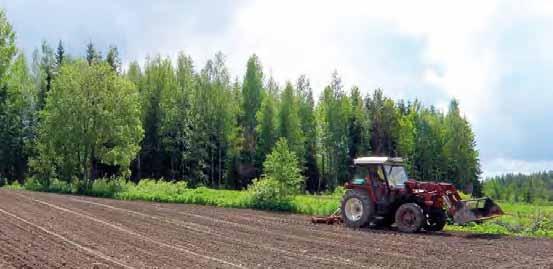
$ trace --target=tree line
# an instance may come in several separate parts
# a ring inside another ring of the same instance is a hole
[[[261,60],[254,54],[247,61],[243,78],[231,77],[223,53],[217,53],[198,69],[190,55],[181,52],[176,59],[158,56],[148,57],[143,65],[134,60],[124,69],[116,46],[111,46],[104,57],[92,42],[86,46],[84,56],[67,55],[61,40],[55,49],[45,42],[32,55],[32,60],[29,65],[23,52],[16,48],[14,32],[5,15],[0,12],[0,179],[22,181],[30,175],[47,185],[51,178],[89,182],[95,179],[123,175],[135,181],[145,178],[162,178],[168,180],[187,180],[191,186],[202,185],[219,188],[242,189],[264,173],[263,163],[277,141],[283,139],[298,158],[306,189],[311,192],[319,192],[339,186],[349,179],[354,158],[367,155],[398,156],[405,157],[411,178],[452,182],[460,188],[480,194],[480,169],[474,134],[468,121],[462,114],[457,101],[453,99],[446,113],[417,101],[394,101],[378,89],[364,96],[358,87],[345,89],[338,73],[334,72],[316,101],[309,78],[303,74],[294,81],[279,82],[263,72]]]
[[[484,181],[483,188],[485,193],[492,198],[499,200],[515,202],[524,202],[529,203],[549,201],[549,202],[553,202],[553,171],[545,171],[527,175],[523,174],[508,174],[489,178]]]

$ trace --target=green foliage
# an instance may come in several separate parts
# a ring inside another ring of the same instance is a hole
[[[0,7],[0,178],[17,179],[22,181],[25,171],[27,158],[27,154],[24,143],[28,140],[28,129],[25,123],[28,121],[32,113],[31,102],[32,99],[30,78],[24,55],[21,53],[17,54],[17,50],[15,46],[15,33],[7,19],[4,11]]]
[[[335,192],[325,195],[297,195],[289,196],[285,199],[279,198],[279,194],[275,194],[275,190],[279,189],[277,181],[269,179],[257,180],[252,184],[251,189],[259,188],[260,194],[268,198],[261,201],[255,199],[255,194],[250,191],[217,190],[204,187],[189,189],[184,181],[174,182],[147,179],[135,184],[122,179],[103,179],[95,181],[90,189],[82,194],[114,198],[126,200],[138,200],[209,205],[224,207],[243,208],[256,208],[272,210],[287,211],[303,214],[324,216],[332,213],[337,209],[344,190],[343,188],[337,188]],[[509,214],[487,221],[482,224],[471,223],[463,226],[453,225],[446,226],[446,231],[462,231],[475,233],[549,237],[553,238],[553,204],[540,206],[527,204],[500,203],[501,208]],[[55,179],[51,180],[51,187],[45,187],[36,179],[28,178],[23,186],[15,182],[4,187],[10,189],[20,189],[68,193],[76,188],[70,184]]]
[[[15,36],[12,26],[8,21],[4,10],[0,8],[0,82],[5,82],[5,77],[12,63],[12,58],[16,55]]]
[[[282,184],[276,180],[272,178],[266,178],[262,179],[255,179],[252,183],[248,188],[248,190],[251,194],[252,198],[252,205],[254,208],[276,210],[288,210],[290,206],[290,197],[285,189],[283,189]]]
[[[467,120],[461,116],[458,102],[454,98],[451,102],[449,110],[444,122],[445,129],[444,134],[443,157],[446,164],[444,171],[445,178],[451,178],[455,179],[454,183],[456,183],[459,188],[477,195],[481,195],[481,191],[480,184],[477,179],[480,175],[480,169],[478,159],[478,151],[475,150],[475,140],[474,135]]]
[[[514,203],[500,203],[500,205],[504,211],[508,213],[508,214],[495,219],[489,220],[480,225],[474,223],[463,226],[458,226],[454,225],[446,226],[447,230],[456,231],[463,231],[477,233],[510,235],[531,236],[553,237],[553,205],[537,205]]]
[[[139,149],[139,143],[143,135],[143,131],[140,122],[140,106],[136,89],[131,82],[118,76],[105,64],[86,65],[82,61],[63,65],[51,91],[48,96],[45,108],[41,113],[41,121],[37,148],[39,155],[32,164],[38,174],[44,178],[55,175],[64,180],[69,180],[75,176],[87,180],[96,176],[96,163],[98,162],[117,167],[120,172],[125,175],[129,174],[128,168]]]
[[[256,164],[262,164],[265,160],[266,157],[270,152],[278,137],[277,132],[277,99],[276,92],[279,91],[275,81],[271,78],[268,84],[268,92],[263,98],[260,108],[257,112],[256,117],[257,122],[256,131],[257,138],[256,153],[257,153],[256,160]]]
[[[242,87],[242,91],[240,103],[241,104],[240,123],[242,130],[243,141],[242,150],[242,158],[245,164],[253,165],[256,157],[256,142],[257,138],[256,133],[257,122],[256,115],[261,105],[265,92],[263,85],[263,73],[261,64],[259,58],[254,54],[248,59],[247,68]],[[248,177],[252,175],[244,175]]]
[[[64,63],[65,57],[65,49],[64,49],[62,41],[60,40],[58,44],[58,46],[56,50],[56,54],[55,56],[56,60],[56,64],[58,67],[62,65]]]
[[[304,157],[299,159],[303,162],[304,169],[303,174],[306,178],[306,189],[313,192],[321,192],[321,185],[319,169],[317,162],[317,145],[318,147],[317,125],[315,111],[315,105],[313,97],[313,91],[310,85],[309,79],[304,75],[303,75],[298,78],[296,86],[299,105],[299,115],[301,124],[301,128],[304,136]]]
[[[101,197],[112,198],[116,197],[116,195],[120,193],[124,193],[130,190],[130,189],[135,185],[123,178],[113,178],[111,179],[100,179],[94,180],[90,188],[86,189],[84,192],[84,194]]]
[[[36,191],[47,191],[47,185],[46,185],[42,182],[32,177],[31,178],[27,178],[24,183],[23,187],[25,190]]]
[[[18,54],[8,71],[9,76],[0,89],[0,127],[0,158],[0,175],[12,179],[23,180],[26,169],[28,158],[31,153],[31,147],[34,136],[34,131],[31,125],[35,117],[33,107],[36,96],[24,55]]]
[[[333,189],[338,186],[349,180],[349,156],[348,152],[349,148],[349,144],[348,129],[351,107],[348,97],[343,90],[341,79],[335,71],[332,76],[331,83],[324,90],[320,98],[319,106],[317,108],[317,119],[319,123],[318,135],[321,141],[320,152],[321,150],[320,168],[324,183],[320,183],[326,188]]]
[[[110,46],[106,57],[106,61],[111,67],[114,72],[119,73],[121,72],[121,65],[122,65],[118,50],[116,46]]]
[[[397,139],[400,133],[399,126],[399,112],[396,108],[394,102],[389,98],[384,96],[381,88],[374,91],[373,96],[367,96],[365,101],[372,126],[370,136],[371,142],[370,144],[373,154],[383,156],[396,156]]]
[[[447,113],[422,106],[416,99],[413,103],[395,102],[378,89],[363,99],[359,88],[354,87],[346,94],[337,71],[333,73],[329,84],[324,89],[317,105],[313,99],[313,90],[307,77],[301,75],[295,84],[288,82],[280,90],[272,77],[265,81],[260,59],[254,54],[248,59],[245,75],[232,83],[223,53],[218,53],[197,72],[191,57],[181,52],[175,60],[159,56],[147,58],[143,68],[132,58],[125,74],[121,74],[123,62],[115,45],[109,47],[104,58],[91,41],[87,44],[85,57],[71,59],[60,40],[56,50],[44,41],[32,56],[33,61],[29,70],[24,55],[16,53],[15,34],[4,13],[0,11],[0,177],[22,181],[27,176],[34,176],[41,185],[67,191],[63,182],[69,182],[73,192],[82,193],[97,188],[96,195],[109,196],[117,188],[112,181],[97,181],[93,179],[123,175],[136,181],[145,178],[176,180],[186,178],[191,186],[243,189],[255,178],[268,173],[264,166],[267,156],[279,138],[286,138],[290,152],[295,153],[299,173],[306,178],[305,189],[313,194],[331,191],[350,179],[350,165],[355,157],[369,155],[405,156],[411,177],[424,180],[448,181],[476,195],[480,194],[480,169],[474,134],[468,121],[463,117],[457,102],[453,100]],[[515,199],[528,201],[543,200],[543,194],[524,190],[524,197],[515,194],[512,184],[508,193]],[[256,183],[258,187],[283,183],[278,178],[270,177],[276,182]],[[526,189],[539,189],[539,182]],[[62,181],[49,182],[52,177]]]
[[[278,132],[280,136],[286,140],[291,151],[301,158],[304,154],[304,136],[299,115],[299,110],[298,97],[293,86],[290,82],[286,82],[286,86],[282,92],[280,99],[280,107],[278,117]]]
[[[102,61],[102,57],[100,51],[97,51],[92,42],[89,42],[86,47],[86,60],[89,66],[90,65],[91,65],[99,63]]]
[[[495,199],[505,201],[515,202],[536,203],[553,202],[553,171],[541,172],[527,175],[519,174],[507,174],[486,179],[483,183],[483,190],[486,195]]]
[[[234,108],[237,101],[233,97],[231,89],[229,72],[225,65],[225,58],[223,54],[218,52],[215,57],[207,62],[201,73],[199,81],[200,85],[196,90],[193,105],[193,110],[198,120],[198,127],[193,130],[197,142],[191,146],[200,148],[196,151],[201,151],[205,152],[204,159],[199,161],[206,164],[203,172],[207,181],[201,182],[207,185],[220,187],[224,182],[228,158],[227,152],[233,141],[232,140],[236,117]],[[197,160],[198,155],[191,157]]]
[[[157,180],[145,179],[147,180],[142,180],[136,185],[130,187],[126,190],[116,195],[118,198],[126,200],[137,200],[138,197],[141,200],[164,202],[173,202],[177,201],[177,197],[185,192],[187,188],[187,185],[185,181],[171,182],[161,180]]]
[[[350,98],[351,110],[349,121],[348,132],[349,164],[355,158],[369,155],[368,154],[370,145],[370,120],[366,112],[366,108],[360,93],[359,88],[355,87],[351,90]]]
[[[276,144],[273,150],[264,163],[264,169],[265,177],[274,180],[279,185],[282,195],[286,196],[299,193],[304,181],[296,154],[289,149],[286,138],[281,138]]]
[[[325,195],[298,195],[293,197],[293,198],[290,202],[291,207],[290,211],[297,213],[303,214],[323,216],[327,216],[335,212],[339,205],[341,197]]]
[[[52,179],[47,187],[43,186],[46,189],[42,190],[45,191],[57,193],[74,193],[71,184],[65,181],[62,181],[56,178]]]
[[[281,138],[276,144],[271,154],[268,155],[264,165],[264,178],[260,180],[255,180],[249,188],[252,195],[254,206],[258,208],[269,209],[276,209],[285,210],[288,206],[290,197],[299,192],[304,180],[301,173],[296,155],[289,150],[286,139]]]
[[[12,190],[22,190],[25,188],[17,181],[12,182],[11,184],[2,186],[2,188]]]

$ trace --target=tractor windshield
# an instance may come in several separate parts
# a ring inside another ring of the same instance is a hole
[[[385,170],[387,174],[388,181],[391,186],[403,187],[405,182],[408,180],[407,174],[404,167],[403,166],[391,165],[384,165]]]

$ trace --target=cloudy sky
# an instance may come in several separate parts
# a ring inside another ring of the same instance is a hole
[[[242,77],[248,55],[258,53],[267,74],[271,74],[281,83],[306,73],[318,93],[328,83],[332,70],[337,70],[347,87],[357,85],[366,93],[380,87],[392,98],[420,99],[425,104],[445,109],[451,97],[459,99],[462,109],[474,127],[485,176],[508,172],[530,172],[553,168],[553,81],[553,4],[549,1],[425,1],[340,1],[226,1],[183,1],[91,0],[87,1],[35,0],[0,0],[0,4],[5,10],[18,35],[18,44],[29,55],[44,39],[55,46],[60,38],[65,43],[66,49],[71,55],[83,55],[87,42],[92,41],[104,52],[110,44],[118,45],[125,62],[156,54],[173,57],[181,50],[191,55],[199,68],[218,51],[225,53],[230,70],[234,76]]]

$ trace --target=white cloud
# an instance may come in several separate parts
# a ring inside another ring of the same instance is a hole
[[[544,171],[550,171],[553,167],[553,161],[535,161],[531,162],[523,160],[516,160],[512,159],[498,158],[490,162],[487,166],[487,170],[483,176],[484,178],[499,175],[510,173],[520,173],[527,174]]]

